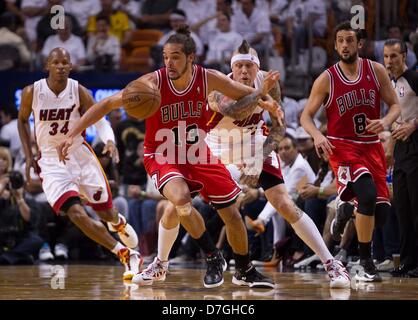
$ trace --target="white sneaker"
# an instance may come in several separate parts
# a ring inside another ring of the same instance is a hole
[[[42,261],[47,261],[54,260],[54,256],[51,251],[51,249],[48,243],[45,243],[42,247],[39,252],[39,259]]]
[[[57,243],[55,246],[54,251],[55,258],[60,259],[67,260],[68,258],[68,250],[67,246],[61,243]]]
[[[330,278],[330,287],[333,288],[350,288],[351,284],[349,275],[346,269],[340,261],[335,259],[331,259],[333,260],[328,260],[324,265],[326,271],[327,271],[328,275]]]
[[[118,225],[114,225],[108,222],[108,227],[111,232],[118,232],[119,237],[121,240],[127,247],[132,248],[136,248],[138,245],[138,238],[136,233],[134,229],[127,222],[125,217],[121,214],[119,214],[120,221]]]
[[[132,279],[133,283],[141,285],[152,285],[154,281],[165,281],[169,263],[167,262],[163,262],[157,257],[155,257],[154,261],[145,269],[140,273],[136,274]]]
[[[125,267],[125,271],[123,274],[123,280],[132,280],[132,279],[135,275],[139,273],[140,270],[143,263],[143,260],[139,252],[135,251],[126,247],[121,249],[120,249],[118,253],[118,256],[121,262]]]

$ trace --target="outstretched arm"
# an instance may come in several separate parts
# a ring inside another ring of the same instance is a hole
[[[208,88],[217,88],[216,91],[211,92],[208,97],[209,106],[212,110],[237,120],[245,119],[252,114],[261,100],[259,99],[263,98],[268,100],[269,98],[265,96],[272,87],[274,87],[278,80],[279,76],[278,72],[269,72],[266,76],[264,80],[262,89],[256,90],[248,86],[242,84],[236,81],[231,80],[220,73],[213,73],[212,81],[213,85]],[[245,95],[238,99],[234,100],[233,96],[243,88],[246,90],[250,89],[252,92]],[[269,104],[265,104],[263,107],[272,112],[275,112],[275,107]],[[208,79],[210,78],[208,73]]]

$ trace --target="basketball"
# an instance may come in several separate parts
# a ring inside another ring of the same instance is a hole
[[[157,87],[154,83],[142,79],[133,81],[127,85],[122,94],[123,107],[128,115],[140,120],[145,119],[153,115],[157,111],[160,106],[161,100],[161,96],[159,91]]]

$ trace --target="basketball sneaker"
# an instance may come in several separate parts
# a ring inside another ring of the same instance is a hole
[[[121,249],[120,249],[118,253],[118,256],[121,262],[125,267],[125,271],[123,274],[123,280],[132,280],[132,279],[140,270],[143,263],[143,259],[140,254],[140,253],[134,250],[133,250],[126,247]]]
[[[222,251],[217,250],[216,252],[206,257],[207,269],[206,273],[204,277],[204,287],[209,288],[213,288],[222,285],[224,281],[223,276],[223,271],[225,271],[227,267],[227,264],[221,252]]]
[[[139,285],[152,285],[154,281],[165,281],[169,263],[168,261],[166,262],[161,261],[158,257],[155,257],[153,262],[147,266],[148,267],[133,277],[132,282]]]
[[[121,241],[128,247],[131,248],[136,248],[138,245],[138,238],[136,233],[132,227],[127,222],[125,217],[121,214],[118,215],[120,219],[118,224],[114,225],[109,222],[107,223],[108,227],[111,232],[117,232]]]
[[[382,279],[372,259],[370,258],[368,259],[361,259],[360,262],[360,266],[364,269],[362,270],[356,270],[355,279],[359,281],[372,282],[382,282]]]
[[[275,285],[272,279],[263,275],[257,271],[252,264],[247,270],[239,269],[236,271],[232,279],[232,283],[238,285],[243,286],[247,286],[251,288],[274,288]]]
[[[332,221],[330,227],[330,232],[332,236],[335,241],[341,241],[342,235],[344,232],[345,227],[348,221],[349,221],[353,214],[354,207],[351,203],[347,202],[342,202],[337,206],[335,218]]]
[[[334,259],[329,259],[324,265],[324,267],[327,272],[330,279],[330,288],[350,288],[351,283],[349,275],[346,269],[342,263],[341,261]]]

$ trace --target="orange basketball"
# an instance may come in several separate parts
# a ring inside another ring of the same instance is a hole
[[[126,86],[122,93],[123,106],[127,114],[135,118],[140,119],[145,119],[151,116],[159,109],[161,101],[161,96],[159,91],[156,85],[152,82],[141,79],[133,81]]]

